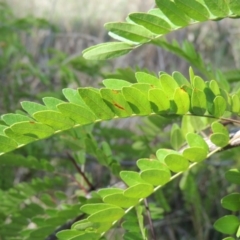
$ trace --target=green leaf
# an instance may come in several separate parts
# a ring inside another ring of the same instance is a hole
[[[238,15],[240,15],[240,6],[238,0],[230,0],[229,3],[230,10],[235,14]]]
[[[148,98],[152,105],[152,107],[153,111],[157,113],[160,112],[164,112],[170,110],[170,102],[166,94],[160,89],[150,89],[148,93]]]
[[[105,28],[111,32],[122,38],[127,40],[128,42],[128,40],[132,43],[144,43],[150,40],[154,37],[154,34],[145,28],[141,26],[129,23],[123,22],[111,22],[113,23],[108,23],[104,25]]]
[[[46,111],[37,112],[33,114],[33,117],[38,121],[42,123],[50,126],[55,130],[65,130],[70,128],[74,126],[74,122],[70,119],[59,112],[54,111],[50,110],[44,110]]]
[[[120,174],[121,179],[129,186],[131,186],[141,183],[145,183],[147,182],[143,181],[139,174],[139,173],[132,171],[121,171]]]
[[[78,90],[80,95],[84,101],[87,105],[99,119],[104,119],[104,120],[113,118],[114,116],[114,114],[101,97],[99,92],[92,88],[79,88]]]
[[[184,157],[179,154],[168,154],[164,159],[164,161],[171,171],[175,172],[179,172],[187,170],[189,166],[189,161]]]
[[[167,166],[159,161],[158,160],[150,159],[139,159],[137,162],[137,164],[138,168],[142,171],[153,169],[162,170],[168,170]]]
[[[215,95],[220,95],[221,94],[220,91],[217,81],[213,80],[211,80],[209,84],[209,86],[212,91]]]
[[[240,102],[239,98],[237,94],[233,94],[235,95],[231,96],[231,111],[234,113],[239,113],[240,109]]]
[[[111,109],[116,115],[120,117],[124,117],[131,116],[132,114],[132,110],[131,108],[125,99],[121,91],[114,90],[110,89],[101,89],[100,92],[103,99],[107,101],[106,102]]]
[[[155,186],[162,185],[163,185],[169,181],[171,176],[170,172],[165,170],[151,169],[147,170],[144,170],[144,171],[140,173],[141,178],[145,181]]]
[[[167,0],[156,0],[156,3],[159,8],[167,17],[171,22],[178,26],[185,26],[189,24],[190,20],[181,9],[180,9],[176,6],[175,2],[174,2]]]
[[[10,114],[5,114],[1,116],[2,120],[8,125],[12,125],[12,124],[24,121],[33,121],[33,119],[21,114],[17,114],[9,113]]]
[[[222,96],[218,96],[216,97],[215,98],[213,104],[213,115],[216,117],[221,117],[224,113],[226,109],[227,105],[225,100]]]
[[[157,150],[156,154],[158,159],[160,162],[165,164],[164,161],[165,157],[169,155],[170,154],[177,154],[181,155],[177,152],[175,151],[174,150],[161,148],[162,149]]]
[[[44,100],[43,101],[46,106],[49,110],[58,111],[57,106],[58,104],[63,103],[65,102],[61,100],[53,97],[46,97],[42,99]]]
[[[151,87],[154,87],[161,88],[161,84],[159,79],[156,77],[150,74],[143,72],[136,72],[135,76],[138,82],[141,83],[147,83],[151,85]]]
[[[33,122],[19,122],[21,123],[16,123],[14,124],[10,127],[12,131],[18,134],[28,134],[37,136],[40,139],[48,137],[54,134],[54,130],[50,127],[41,123]]]
[[[58,105],[57,108],[63,115],[69,118],[70,118],[77,123],[82,125],[92,123],[96,121],[97,119],[94,113],[86,108],[79,105],[77,105],[73,103],[62,103]]]
[[[209,12],[207,10],[203,5],[198,2],[194,0],[188,1],[190,0],[175,0],[176,5],[180,11],[181,10],[186,13],[185,14],[191,18],[200,22],[202,22],[208,20],[209,16]]]
[[[15,141],[19,144],[24,144],[24,145],[34,141],[37,139],[37,136],[28,136],[21,134],[19,134],[15,132],[13,132],[11,128],[8,128],[4,130],[5,135]]]
[[[30,114],[28,115],[32,115],[36,112],[43,111],[43,110],[47,110],[47,107],[43,105],[36,103],[27,101],[23,101],[22,103],[21,101],[21,105],[24,110]]]
[[[123,191],[123,189],[115,188],[102,188],[104,189],[100,189],[98,192],[99,195],[103,198],[104,198],[109,195],[120,193],[124,192]]]
[[[126,43],[118,42],[108,42],[110,43],[105,43],[96,45],[92,47],[88,48],[83,51],[83,57],[89,60],[104,60],[118,57],[126,54],[133,50],[134,47],[131,45]]]
[[[148,197],[153,191],[153,186],[149,184],[145,183],[140,183],[136,185],[130,187],[124,191],[124,196],[131,198],[138,198],[136,199],[144,198]]]
[[[222,233],[231,235],[236,233],[238,229],[240,223],[239,219],[235,216],[231,215],[227,215],[217,220],[214,224],[214,228],[218,231]]]
[[[176,114],[180,114],[181,115],[185,114],[189,111],[190,105],[190,101],[188,93],[186,93],[183,89],[179,88],[177,88],[174,93],[174,98],[173,96],[174,104],[174,109],[176,106]]]
[[[30,237],[32,239],[37,239],[39,237],[41,238],[47,236],[53,232],[54,232],[54,228],[55,230],[54,226],[44,226],[42,227],[37,229],[31,232]]]
[[[206,97],[204,93],[196,88],[194,88],[191,97],[191,112],[197,115],[204,115],[205,111],[206,113],[207,104]]]
[[[172,126],[171,133],[171,139],[170,141],[172,146],[175,150],[179,150],[179,149],[183,144],[185,141],[182,131],[177,124],[174,123]]]
[[[69,88],[66,88],[62,90],[63,94],[67,100],[71,103],[85,107],[87,107],[87,106],[79,94],[77,90]]]
[[[204,0],[204,2],[213,15],[214,15],[218,17],[225,17],[229,14],[229,10],[228,5],[226,0],[214,0],[208,1],[210,0]]]
[[[109,195],[104,198],[103,201],[106,203],[112,204],[122,208],[128,208],[137,204],[138,204],[139,200],[138,199],[126,197],[123,193],[116,193]]]
[[[125,98],[131,105],[130,105],[134,112],[139,115],[147,115],[151,113],[152,112],[150,104],[147,97],[139,90],[135,88],[129,87],[124,87],[122,90],[122,92]]]
[[[16,148],[17,148],[18,144],[13,140],[5,136],[1,136],[0,134],[0,152],[7,152],[12,150]]]
[[[223,126],[220,122],[215,121],[215,122],[212,123],[211,127],[213,132],[216,133],[221,133],[227,137],[229,137],[229,134],[227,128]]]
[[[80,236],[84,234],[84,232],[80,232],[76,230],[70,229],[72,230],[63,230],[59,232],[58,231],[56,235],[59,240],[73,239],[71,238],[75,237]]]
[[[124,210],[118,207],[111,207],[113,208],[109,208],[102,210],[101,210],[89,216],[88,219],[91,222],[101,222],[99,223],[106,222],[113,222],[120,219],[124,214],[125,213]]]
[[[229,141],[229,135],[228,131],[221,123],[217,122],[213,122],[211,126],[213,133],[210,137],[210,140],[216,145],[220,147],[224,147],[224,146],[228,145]]]
[[[156,34],[165,34],[171,31],[171,27],[166,21],[162,19],[157,16],[145,13],[133,13],[129,15],[129,17],[130,19],[137,24],[142,26],[149,30],[150,31]]]
[[[225,178],[231,183],[237,184],[240,185],[240,171],[237,169],[232,169],[228,171],[225,173]]]
[[[222,198],[221,203],[222,207],[228,210],[235,211],[239,211],[240,209],[240,193],[234,193],[230,194]]]
[[[199,147],[189,147],[191,148],[184,149],[183,154],[184,157],[190,161],[195,162],[199,162],[205,160],[207,157],[208,151],[207,153],[206,149]]]
[[[111,208],[114,208],[115,206],[111,204],[103,203],[94,203],[96,204],[90,203],[92,204],[87,204],[83,205],[80,209],[81,211],[87,214],[93,214],[98,212],[104,210]]]
[[[198,147],[204,149],[208,152],[209,150],[209,148],[207,144],[202,137],[195,133],[188,133],[186,136],[186,138],[187,142],[190,147]]]
[[[124,80],[114,79],[106,79],[104,80],[103,81],[103,85],[107,88],[113,89],[116,90],[120,90],[124,87],[126,87],[132,85],[131,83]]]
[[[168,99],[173,99],[175,91],[178,87],[178,84],[177,83],[171,76],[166,74],[162,74],[160,77],[161,84],[162,88],[166,95],[167,95]]]
[[[206,85],[203,79],[198,76],[194,76],[192,84],[194,88],[195,88],[202,91],[205,89]]]
[[[174,79],[178,84],[180,88],[181,87],[185,85],[188,86],[190,86],[190,82],[179,72],[175,71],[175,73],[174,71],[172,75]]]

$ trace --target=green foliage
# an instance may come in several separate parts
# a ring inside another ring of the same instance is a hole
[[[233,116],[238,116],[240,112],[240,96],[238,91],[231,91],[230,85],[222,72],[207,69],[201,57],[187,41],[181,46],[177,43],[171,44],[159,38],[166,34],[190,25],[211,20],[217,21],[223,18],[238,18],[240,14],[240,4],[236,1],[222,1],[156,0],[156,7],[147,13],[131,13],[123,23],[117,22],[104,24],[110,36],[119,41],[96,45],[83,51],[83,56],[88,59],[104,60],[121,56],[145,44],[153,44],[161,47],[192,63],[206,78],[197,75],[190,66],[188,79],[176,70],[172,75],[162,72],[157,76],[145,71],[137,71],[133,73],[128,69],[119,71],[117,76],[104,79],[102,88],[82,87],[76,89],[66,88],[62,90],[65,99],[59,96],[44,97],[41,104],[30,101],[21,102],[22,110],[15,113],[9,113],[1,115],[0,130],[0,167],[7,169],[7,174],[0,177],[0,237],[5,240],[17,239],[32,240],[57,238],[67,240],[94,239],[110,239],[111,228],[124,230],[123,239],[150,239],[150,234],[154,239],[154,228],[152,220],[164,218],[163,213],[171,211],[170,202],[164,194],[165,190],[171,189],[174,179],[182,175],[180,186],[187,210],[194,209],[194,226],[200,240],[204,237],[201,231],[201,206],[210,209],[210,196],[204,202],[198,190],[194,166],[198,166],[195,170],[200,170],[200,163],[209,158],[213,158],[217,152],[239,146],[238,132],[232,134],[226,126],[229,122],[239,123]],[[90,181],[84,169],[86,159],[96,159],[99,165],[106,167],[115,178],[121,179],[123,187],[113,186],[96,189],[94,182],[94,173]],[[65,172],[69,167],[68,163],[50,162],[43,157],[48,144],[40,148],[38,140],[55,137],[61,145],[55,148],[49,143],[50,151],[62,152],[62,146],[69,146],[71,152],[63,156],[72,162],[78,174],[69,174]],[[149,117],[140,128],[143,134],[138,136],[129,130],[99,127],[101,122],[132,117]],[[240,237],[240,219],[234,215],[227,215],[215,221],[214,228],[224,234]],[[7,181],[7,175],[12,176],[11,166],[28,169],[31,181],[16,184]],[[239,193],[234,192],[223,198],[221,202],[223,208],[232,211],[239,211]],[[224,175],[230,183],[239,184],[240,174],[237,169],[232,169]],[[36,26],[45,26],[46,22],[23,19],[16,22],[24,28],[34,22]],[[130,158],[134,160],[138,159],[132,168],[121,167],[121,159]],[[39,147],[39,159],[31,156],[29,146]],[[80,189],[69,190],[72,197],[62,190],[70,187],[74,182]],[[61,62],[61,71],[67,75],[71,71]],[[170,142],[163,132],[170,127]],[[160,133],[163,143],[153,144]],[[123,136],[132,143],[119,143]],[[152,204],[147,202],[147,198],[151,201],[153,197],[157,200]],[[25,149],[28,154],[26,158],[21,152]],[[149,222],[149,227],[144,223],[145,216]],[[108,141],[101,141],[104,135],[108,137]],[[98,125],[96,129],[92,128],[93,124]],[[8,153],[16,150],[20,153]],[[71,64],[76,64],[76,59]]]

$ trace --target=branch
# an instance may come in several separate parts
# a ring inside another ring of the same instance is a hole
[[[89,188],[89,192],[95,190],[95,186],[93,185],[92,184],[86,176],[85,174],[78,165],[75,160],[70,154],[70,153],[67,152],[67,155],[70,160],[73,164],[75,168],[76,168],[78,172],[82,177],[85,181]]]

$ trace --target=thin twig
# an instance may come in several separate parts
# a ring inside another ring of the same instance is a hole
[[[82,177],[88,186],[89,187],[89,191],[91,191],[95,190],[95,186],[93,185],[92,184],[86,176],[85,174],[78,165],[75,160],[70,154],[70,153],[67,152],[67,155],[69,159],[73,164],[75,168],[76,168],[78,172]]]
[[[145,197],[144,202],[145,207],[147,214],[148,221],[149,223],[150,229],[152,236],[153,240],[157,240],[154,230],[153,223],[152,221],[150,212],[148,203],[146,198]]]

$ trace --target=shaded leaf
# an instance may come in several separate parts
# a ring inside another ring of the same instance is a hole
[[[228,210],[235,211],[239,211],[240,209],[240,193],[233,193],[231,194],[230,194],[226,196],[221,199],[221,203],[222,207]]]
[[[222,217],[215,222],[214,224],[214,228],[218,231],[222,233],[231,235],[236,233],[238,229],[240,223],[239,219],[235,216],[231,215],[227,215],[223,217]]]

